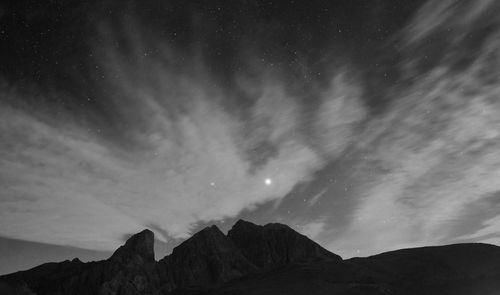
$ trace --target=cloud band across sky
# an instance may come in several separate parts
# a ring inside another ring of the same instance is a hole
[[[500,23],[490,15],[500,12],[496,1],[450,1],[424,3],[401,30],[396,30],[381,46],[397,59],[382,66],[378,55],[364,64],[376,70],[361,67],[359,52],[349,52],[342,43],[347,41],[336,35],[329,45],[314,43],[300,56],[292,49],[293,61],[274,62],[271,49],[260,57],[256,48],[270,44],[264,33],[234,49],[238,54],[227,58],[240,62],[224,77],[213,63],[225,63],[218,53],[203,45],[204,39],[195,36],[188,47],[180,49],[156,30],[149,30],[131,13],[115,22],[105,19],[92,29],[93,38],[89,38],[93,84],[76,94],[66,91],[56,83],[44,88],[35,83],[2,79],[0,118],[0,235],[18,239],[109,251],[121,244],[124,236],[149,226],[161,241],[187,238],[198,224],[238,217],[243,212],[264,220],[279,220],[307,233],[335,252],[347,256],[369,254],[401,247],[462,241],[484,241],[500,244],[499,196],[500,187]],[[335,34],[343,34],[350,31],[335,28]],[[265,24],[266,31],[281,26]],[[194,13],[193,23],[204,22]],[[367,40],[355,35],[360,45]],[[210,53],[220,57],[210,60]]]
[[[113,111],[113,121],[119,124],[115,129],[119,134],[109,135],[111,128],[102,123],[86,124],[86,116],[54,115],[54,110],[43,112],[23,103],[7,103],[30,100],[13,85],[3,87],[3,95],[8,98],[2,106],[0,120],[2,139],[1,179],[4,185],[0,210],[0,234],[13,238],[102,250],[117,248],[124,236],[145,227],[158,228],[157,237],[164,241],[174,238],[187,238],[196,223],[213,221],[236,216],[240,211],[265,202],[282,198],[298,183],[307,182],[324,164],[329,154],[339,155],[347,145],[352,135],[350,130],[364,117],[364,108],[357,97],[344,98],[342,93],[329,94],[321,99],[322,112],[312,119],[312,131],[324,136],[325,132],[336,132],[335,141],[323,137],[316,146],[307,142],[299,100],[285,90],[284,82],[271,74],[263,73],[270,80],[256,79],[248,94],[254,102],[244,110],[244,114],[227,107],[228,94],[215,85],[203,65],[196,61],[184,63],[182,68],[175,66],[175,59],[180,57],[163,44],[155,44],[164,50],[147,56],[147,41],[131,30],[122,36],[102,27],[100,32],[108,41],[125,37],[131,52],[123,53],[116,50],[109,41],[95,49],[103,57],[98,67],[102,67],[101,88],[110,93],[105,102]],[[346,86],[346,81],[336,81],[332,87]],[[271,179],[273,183],[265,183],[265,179]]]

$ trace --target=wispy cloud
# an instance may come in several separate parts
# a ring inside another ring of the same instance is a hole
[[[358,147],[360,151],[370,155],[370,161],[361,161],[356,169],[360,171],[368,171],[369,182],[362,184],[359,204],[347,229],[329,248],[340,248],[350,255],[358,255],[353,249],[360,249],[363,255],[403,247],[450,242],[459,238],[452,235],[452,227],[461,217],[462,212],[470,203],[488,197],[499,190],[500,164],[500,105],[497,99],[500,95],[498,53],[500,46],[499,31],[487,37],[480,51],[475,52],[474,60],[463,72],[452,71],[453,60],[444,60],[425,76],[412,77],[412,86],[403,90],[381,118],[373,120]],[[500,229],[500,224],[496,216],[484,222],[484,227],[468,236],[477,240],[498,241],[489,236]],[[408,33],[418,30],[419,34],[427,34],[431,26],[419,22],[430,22],[431,18],[417,18],[416,23]],[[439,14],[447,13],[452,14],[457,13],[456,1],[447,1],[447,6]],[[491,2],[484,0],[480,5],[484,11]],[[422,11],[428,10],[435,4],[429,3]]]
[[[318,149],[335,156],[343,150],[352,133],[348,130],[363,112],[363,106],[335,94],[323,99],[328,108],[315,121],[319,128],[335,127],[337,145],[330,139],[312,147],[299,127],[302,119],[297,99],[288,93],[278,78],[253,85],[250,93],[253,103],[244,109],[230,107],[231,95],[216,86],[201,62],[195,58],[179,65],[176,61],[186,57],[161,44],[156,44],[160,49],[149,55],[147,47],[152,40],[143,40],[142,35],[130,29],[123,36],[103,25],[101,40],[109,40],[95,50],[102,58],[99,66],[102,70],[102,88],[108,95],[102,104],[113,110],[113,118],[106,118],[114,124],[113,128],[95,123],[89,127],[73,117],[53,119],[50,112],[43,113],[25,106],[11,105],[7,101],[24,101],[27,95],[8,88],[2,94],[9,97],[0,108],[1,160],[0,180],[4,185],[0,200],[0,235],[14,238],[95,249],[109,250],[119,245],[123,236],[152,225],[159,239],[186,238],[197,222],[207,222],[235,216],[243,209],[252,209],[255,205],[282,198],[298,183],[306,181],[327,162]],[[130,50],[115,50],[113,45],[117,38],[125,39]],[[107,135],[99,134],[99,128],[106,129]],[[354,119],[345,118],[345,113],[355,115]],[[264,183],[268,177],[272,183]]]
[[[317,239],[319,236],[323,231],[325,226],[325,222],[321,220],[317,220],[319,221],[314,221],[300,225],[298,229],[301,233],[305,235],[311,239]]]
[[[415,21],[409,23],[404,32],[406,40],[410,43],[420,42],[424,39],[432,36],[433,34],[441,32],[448,32],[447,37],[456,42],[461,41],[466,38],[468,32],[478,29],[481,24],[498,22],[497,20],[489,17],[495,11],[499,8],[497,2],[493,0],[469,1],[445,0],[438,3],[429,1],[423,5],[414,18]]]
[[[353,78],[349,78],[345,71],[334,77],[329,88],[322,94],[322,101],[317,112],[314,129],[318,138],[322,152],[329,157],[335,157],[345,150],[345,148],[356,141],[359,131],[359,126],[368,115],[361,99],[363,94],[359,82],[353,80]]]
[[[319,200],[319,199],[329,190],[325,188],[313,196],[307,201],[309,207],[310,206],[314,206]]]

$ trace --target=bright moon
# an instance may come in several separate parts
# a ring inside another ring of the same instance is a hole
[[[265,184],[269,186],[270,185],[272,184],[272,180],[270,178],[266,178],[265,180]]]

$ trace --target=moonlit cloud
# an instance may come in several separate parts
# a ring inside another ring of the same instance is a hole
[[[497,19],[489,17],[498,7],[498,3],[493,0],[469,1],[445,0],[438,3],[431,3],[430,1],[421,7],[413,19],[417,20],[410,23],[404,32],[406,40],[411,43],[420,41],[439,31],[446,31],[450,33],[451,40],[458,41],[462,40],[467,37],[467,32],[477,29],[482,23],[498,23]]]
[[[472,63],[463,71],[457,72],[451,71],[451,62],[441,63],[424,76],[415,77],[412,86],[402,91],[399,96],[387,110],[385,116],[370,123],[369,132],[359,144],[360,151],[370,154],[370,159],[359,164],[358,171],[377,171],[368,174],[369,182],[361,184],[361,199],[343,236],[331,245],[332,249],[336,247],[343,249],[352,256],[357,254],[351,249],[361,249],[364,255],[392,249],[474,239],[479,241],[498,242],[498,238],[490,235],[500,230],[498,211],[494,217],[485,216],[482,228],[469,235],[457,237],[451,232],[455,224],[465,218],[462,214],[468,206],[490,196],[500,190],[498,179],[500,173],[500,105],[498,100],[500,96],[498,58],[500,46],[498,31],[488,37]],[[431,28],[428,24],[416,24],[413,29],[421,27]],[[362,246],[354,241],[364,240]],[[431,9],[432,3],[422,9]],[[432,18],[424,18],[425,23]]]
[[[324,229],[325,225],[325,222],[321,221],[314,221],[302,225],[297,228],[297,230],[301,232],[303,234],[312,239],[317,239]]]
[[[327,191],[327,189],[324,189],[322,190],[313,196],[308,200],[308,205],[310,206],[314,206]]]
[[[301,10],[279,8],[276,20],[263,14],[260,7],[248,5],[249,14],[232,4],[216,12],[218,19],[202,10],[210,6],[187,4],[177,11],[137,11],[135,15],[123,3],[109,4],[113,13],[93,14],[93,7],[75,13],[83,18],[90,16],[78,51],[73,55],[54,54],[54,58],[25,53],[55,77],[20,78],[6,69],[0,81],[0,236],[24,240],[102,250],[114,250],[127,235],[149,227],[159,240],[179,242],[206,223],[247,216],[255,222],[278,221],[286,223],[344,257],[372,254],[396,248],[467,241],[480,241],[500,244],[500,211],[497,200],[500,190],[500,18],[500,2],[493,0],[469,1],[447,0],[426,2],[418,7],[401,2],[391,8],[377,2],[369,5],[374,17],[359,13],[344,21],[344,11],[314,7],[325,16],[313,21],[298,20],[299,30],[289,24]],[[63,46],[68,39],[58,33],[57,38]],[[171,22],[164,17],[179,13]],[[53,61],[60,65],[52,71]]]
[[[331,85],[323,95],[315,123],[315,127],[322,151],[331,158],[337,156],[344,151],[345,148],[354,142],[360,130],[359,125],[365,118],[367,112],[361,100],[362,95],[360,86],[354,81],[349,80],[344,72],[332,79]]]
[[[253,85],[248,93],[254,101],[242,114],[228,106],[229,95],[214,84],[205,71],[203,63],[195,59],[179,66],[175,61],[182,56],[166,46],[156,46],[165,50],[146,55],[149,40],[132,30],[122,36],[103,25],[101,38],[108,41],[95,48],[103,58],[98,67],[102,69],[102,89],[110,93],[105,103],[114,110],[114,121],[119,122],[119,127],[99,126],[86,127],[78,118],[65,118],[65,124],[51,119],[49,115],[35,114],[26,106],[11,106],[7,104],[1,109],[0,124],[2,139],[2,181],[7,184],[3,192],[0,210],[0,234],[13,238],[104,250],[116,249],[124,235],[148,226],[156,230],[156,236],[164,242],[172,238],[187,238],[197,223],[213,221],[235,216],[244,209],[252,209],[258,204],[283,198],[297,183],[308,181],[326,162],[317,147],[335,155],[341,152],[352,135],[350,128],[363,114],[362,106],[343,96],[342,89],[324,95],[324,107],[315,122],[320,129],[335,127],[335,140],[325,139],[312,148],[300,128],[301,120],[299,104],[278,79]],[[112,45],[117,38],[125,38],[130,51],[117,51]],[[24,100],[23,94],[7,89],[5,94],[12,100]],[[313,234],[321,230],[317,225],[310,225],[306,229]],[[117,132],[112,136],[101,136],[100,129]]]

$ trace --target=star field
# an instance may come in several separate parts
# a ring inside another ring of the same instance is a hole
[[[470,1],[280,1],[243,0],[233,1],[53,1],[43,2],[23,0],[0,3],[0,257],[8,259],[0,274],[25,268],[37,263],[17,258],[22,248],[31,253],[44,248],[42,261],[60,259],[57,253],[82,253],[86,258],[101,257],[122,243],[126,237],[147,227],[154,231],[161,256],[203,226],[217,222],[224,231],[239,217],[258,223],[284,222],[343,257],[362,256],[404,247],[474,241],[499,244],[500,214],[498,195],[500,128],[500,79],[499,4],[492,0]]]

